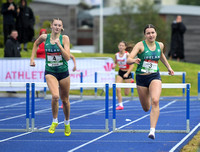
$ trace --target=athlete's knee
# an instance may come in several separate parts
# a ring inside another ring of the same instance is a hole
[[[152,106],[159,106],[159,98],[152,98]]]
[[[125,91],[125,95],[128,96],[129,95],[129,91]]]
[[[144,109],[143,110],[146,112],[148,112],[150,110],[150,106],[146,106],[142,108]]]
[[[117,93],[121,93],[121,88],[118,88],[116,89]]]
[[[52,95],[52,100],[54,101],[58,101],[59,99],[59,95]]]

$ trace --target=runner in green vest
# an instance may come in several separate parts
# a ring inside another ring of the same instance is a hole
[[[30,62],[30,66],[34,66],[36,65],[34,59],[38,46],[43,42],[45,42],[45,54],[46,58],[45,71],[45,76],[47,84],[52,95],[52,109],[53,121],[48,131],[53,134],[58,124],[58,119],[59,99],[59,94],[63,104],[63,110],[65,117],[64,123],[65,125],[65,129],[64,133],[67,137],[71,134],[70,121],[69,123],[70,111],[69,93],[70,89],[70,80],[67,61],[70,59],[70,41],[68,36],[66,35],[61,35],[61,32],[64,30],[62,20],[58,19],[53,19],[51,26],[52,32],[49,34],[42,34],[35,42],[33,46],[31,58]]]
[[[152,106],[150,114],[150,132],[148,136],[149,138],[154,139],[155,139],[155,129],[159,116],[160,111],[159,108],[159,100],[161,92],[162,86],[161,79],[158,66],[158,61],[161,60],[161,62],[165,65],[169,72],[169,75],[174,75],[174,72],[170,66],[163,52],[163,50],[164,46],[162,42],[157,42],[156,39],[157,35],[155,27],[151,24],[149,24],[144,28],[144,32],[145,40],[137,43],[130,54],[128,59],[127,62],[129,64],[137,63],[138,65],[137,69],[136,70],[136,81],[137,89],[140,101],[141,104],[144,111],[149,111],[151,106]],[[134,58],[137,56],[139,58]]]

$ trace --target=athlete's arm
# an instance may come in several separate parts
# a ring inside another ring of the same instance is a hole
[[[32,50],[32,53],[30,61],[30,66],[35,66],[35,62],[34,59],[37,49],[40,44],[46,40],[47,36],[47,34],[44,34],[40,35],[38,39],[34,42]]]
[[[75,57],[71,54],[70,53],[70,58],[73,60],[74,66],[72,71],[76,71],[76,62]]]
[[[164,44],[160,42],[159,43],[161,50],[161,54],[160,58],[161,62],[165,65],[169,72],[169,75],[174,75],[174,72],[168,62],[163,52],[164,46]]]
[[[113,67],[112,65],[112,69],[116,69],[115,68],[117,64],[117,58],[115,53],[115,61]]]
[[[127,64],[135,64],[133,63],[139,64],[141,60],[138,58],[134,59],[138,53],[139,53],[142,48],[143,45],[142,42],[138,42],[134,47],[129,56],[127,60]]]
[[[128,71],[126,72],[128,77],[129,73],[130,74],[134,67],[134,64],[132,64],[131,66],[130,64]],[[128,54],[127,52],[127,59],[130,55],[129,52]]]
[[[60,42],[59,38],[55,40],[55,42],[60,49],[63,57],[67,62],[70,58],[70,41],[68,36],[67,35],[63,35],[63,41],[64,49],[62,46]]]

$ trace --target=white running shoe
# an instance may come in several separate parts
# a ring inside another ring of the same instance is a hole
[[[155,138],[155,130],[154,129],[150,129],[150,133],[149,133],[148,137],[154,140]]]

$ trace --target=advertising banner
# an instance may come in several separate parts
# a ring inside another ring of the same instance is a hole
[[[1,66],[0,75],[0,82],[44,82],[45,60],[43,59],[35,59],[36,66],[31,68],[30,63],[30,59],[22,58],[2,58],[4,59],[0,59],[0,68]],[[114,70],[112,70],[113,63],[114,63],[112,58],[76,58],[76,63],[77,71],[75,72],[72,71],[74,65],[72,60],[68,61],[70,77],[71,79],[71,83],[79,83],[80,81],[80,72],[84,73],[83,74],[83,78],[82,76],[83,83],[94,83],[95,81],[95,72],[98,72],[97,78],[97,82],[100,83],[114,83],[115,81],[115,77]],[[18,91],[23,90],[25,89],[19,88],[4,88],[0,87],[0,91]],[[38,90],[42,90],[44,88],[35,88]]]

